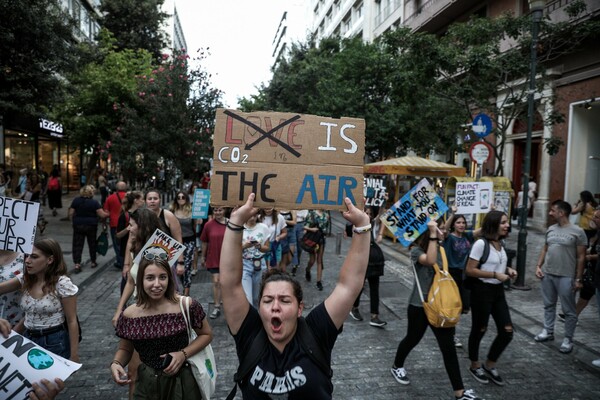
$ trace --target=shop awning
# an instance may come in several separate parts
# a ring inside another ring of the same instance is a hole
[[[387,175],[404,175],[408,176],[439,177],[466,176],[466,169],[462,167],[414,156],[404,156],[406,157],[395,158],[373,163],[364,164],[364,174]]]

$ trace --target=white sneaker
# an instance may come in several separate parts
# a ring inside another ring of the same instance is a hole
[[[593,365],[600,368],[600,359],[597,359],[592,361],[592,365]]]
[[[573,344],[570,338],[564,338],[559,350],[561,353],[566,354],[570,353],[573,349]]]
[[[462,348],[463,346],[463,344],[462,344],[457,336],[455,336],[453,337],[454,345],[457,348]]]
[[[406,370],[403,367],[399,368],[392,367],[391,370],[392,375],[393,375],[397,382],[404,385],[408,385],[410,382],[407,376]]]
[[[543,329],[541,333],[540,333],[534,337],[534,340],[538,342],[543,342],[547,341],[554,340],[554,336],[553,333],[548,332],[546,329]]]

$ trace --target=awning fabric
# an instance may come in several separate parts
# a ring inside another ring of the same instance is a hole
[[[364,164],[364,174],[383,175],[404,175],[408,176],[439,177],[466,176],[466,168],[419,157],[413,156],[404,156],[406,157],[395,158],[373,163]]]

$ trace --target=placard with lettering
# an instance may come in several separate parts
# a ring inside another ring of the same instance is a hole
[[[37,383],[46,378],[51,382],[58,378],[64,381],[73,373],[80,369],[82,365],[63,358],[37,345],[33,342],[12,330],[7,338],[0,335],[0,399],[7,399],[24,400],[29,398],[27,394],[32,391],[32,383]]]
[[[458,214],[470,214],[487,213],[491,210],[493,202],[493,182],[456,182],[455,199],[455,206],[456,204]]]
[[[440,219],[447,211],[448,207],[430,184],[425,177],[397,202],[380,218],[382,222],[392,233],[399,241],[403,245],[407,247],[415,241],[427,228],[428,221]]]
[[[217,109],[213,143],[214,151],[214,170],[211,181],[211,204],[221,206],[234,206],[243,204],[251,192],[256,193],[255,206],[260,207],[274,207],[291,210],[310,209],[345,210],[344,198],[348,196],[357,207],[363,208],[363,177],[365,120],[345,117],[337,119],[319,116],[271,112],[244,113],[236,110]]]
[[[163,254],[166,254],[170,266],[173,267],[185,249],[184,245],[165,233],[165,232],[157,228],[153,234],[142,248],[134,260],[134,263],[139,264],[143,256],[148,259],[152,259],[152,257],[160,258],[164,257]]]
[[[6,250],[28,254],[32,251],[36,233],[38,216],[40,203],[0,196],[0,250]]]
[[[386,188],[384,184],[384,180],[380,178],[375,178],[365,177],[364,179],[363,194],[365,198],[365,206],[382,207],[384,206],[387,198],[387,193]]]
[[[210,190],[206,189],[195,189],[192,205],[192,219],[204,219],[208,217],[209,206],[210,200]]]

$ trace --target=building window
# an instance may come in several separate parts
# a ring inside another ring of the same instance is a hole
[[[342,22],[342,33],[344,34],[349,31],[350,31],[352,19],[351,17],[351,13],[348,13]]]
[[[354,8],[354,14],[356,18],[356,19],[360,19],[362,16],[363,8],[363,4],[361,0]]]

